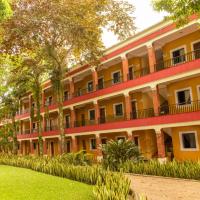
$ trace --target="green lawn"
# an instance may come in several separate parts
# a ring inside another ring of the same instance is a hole
[[[62,178],[52,176],[26,169],[7,166],[0,166],[0,200],[92,200],[92,186]]]

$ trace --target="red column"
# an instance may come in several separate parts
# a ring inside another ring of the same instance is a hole
[[[148,52],[149,64],[150,69],[150,73],[152,73],[156,70],[155,69],[156,60],[154,47],[152,45],[147,47]]]
[[[159,115],[160,100],[159,89],[157,85],[155,88],[152,88],[152,94],[153,104],[154,112],[156,116]]]
[[[102,155],[101,142],[101,138],[99,134],[97,134],[96,137],[96,146],[97,150],[96,153],[97,157],[97,161],[100,161],[102,159]]]
[[[130,120],[131,112],[131,107],[130,96],[129,95],[125,95],[125,110],[126,114],[125,112],[126,118],[128,120]]]
[[[98,83],[98,74],[95,68],[92,68],[92,72],[93,84],[93,91],[96,91]]]
[[[78,151],[77,138],[76,136],[72,136],[72,140],[71,138],[72,144],[72,152],[75,153]]]
[[[128,80],[128,66],[129,68],[128,60],[126,56],[123,56],[122,59],[122,65],[123,79],[124,82]]]
[[[70,98],[72,98],[74,94],[74,82],[72,77],[69,81],[69,94]]]
[[[74,128],[76,119],[75,110],[73,109],[71,109],[71,128]]]
[[[100,115],[99,107],[98,102],[94,102],[95,116],[95,121],[97,125],[99,123]]]
[[[156,131],[157,146],[158,152],[158,158],[163,158],[167,155],[165,155],[165,151],[164,136],[164,132],[163,134],[162,130],[158,131]]]
[[[31,154],[34,155],[34,145],[32,140],[30,140],[30,146]]]
[[[47,155],[47,142],[44,138],[43,140],[43,154],[46,155]]]

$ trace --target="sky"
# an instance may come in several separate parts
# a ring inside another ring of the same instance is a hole
[[[163,13],[159,13],[153,10],[151,3],[151,0],[127,0],[135,6],[135,12],[134,17],[136,18],[135,21],[135,26],[137,27],[137,31],[136,32],[142,31],[144,29],[149,27],[162,20],[165,14]],[[118,42],[116,37],[111,33],[109,32],[105,32],[103,36],[103,41],[106,47],[109,47],[117,43]]]

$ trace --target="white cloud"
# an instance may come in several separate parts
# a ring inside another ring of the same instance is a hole
[[[135,24],[137,28],[137,32],[149,27],[162,20],[163,18],[166,14],[164,13],[159,13],[153,10],[153,8],[151,4],[151,0],[127,0],[134,5],[136,10],[134,15],[136,19],[135,22]],[[103,36],[103,41],[106,47],[109,47],[117,43],[118,42],[116,37],[113,34],[109,32],[105,32]]]

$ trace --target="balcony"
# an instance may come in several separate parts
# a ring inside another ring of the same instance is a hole
[[[172,67],[180,65],[184,63],[190,62],[194,60],[200,59],[200,49],[193,51],[183,55],[176,57],[174,57],[174,58],[162,61],[157,61],[157,64],[155,66],[155,71],[158,71],[166,69]]]
[[[183,113],[193,112],[200,111],[200,101],[190,101],[192,102],[182,103],[184,104],[179,104],[165,105],[160,107],[159,110],[159,114],[160,116],[165,115],[173,115]]]

